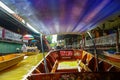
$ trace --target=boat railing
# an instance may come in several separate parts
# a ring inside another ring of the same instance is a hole
[[[98,45],[112,45],[116,43],[116,33],[111,34],[106,36],[104,36],[97,38],[94,39],[97,46]],[[86,40],[86,46],[93,46],[92,41],[93,40]],[[120,41],[120,40],[119,39],[119,41]]]

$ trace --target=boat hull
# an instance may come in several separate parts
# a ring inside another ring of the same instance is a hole
[[[14,65],[15,65],[24,59],[24,54],[10,54],[12,55],[1,56],[0,59],[1,60],[0,63],[0,71],[1,71]]]
[[[120,67],[116,66],[117,65],[112,65],[112,63],[109,63],[102,59],[101,57],[97,59],[96,58],[94,55],[88,52],[81,50],[77,50],[73,49],[75,50],[58,50],[49,52],[45,57],[46,63],[45,65],[44,63],[44,59],[30,71],[30,73],[28,73],[28,75],[27,79],[30,80],[61,80],[66,77],[66,78],[68,78],[63,80],[71,79],[71,75],[73,75],[72,79],[73,78],[76,79],[77,77],[81,79],[77,79],[80,80],[82,79],[87,80],[88,78],[92,78],[89,80],[103,80],[101,79],[107,80],[111,79],[111,80],[115,79],[113,80],[120,80],[120,75],[119,77],[118,72],[120,72]],[[97,72],[97,67],[100,70],[98,71]],[[83,74],[84,76],[86,79],[83,78]],[[45,66],[46,64],[46,68],[45,70]],[[112,78],[111,76],[112,74]]]

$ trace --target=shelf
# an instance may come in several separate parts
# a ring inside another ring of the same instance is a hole
[[[116,33],[112,33],[114,34],[109,34],[111,35],[104,36],[97,38],[93,39],[95,40],[95,45],[97,46],[99,46],[110,45],[108,46],[112,45],[116,45],[116,40],[117,42],[116,37]],[[93,46],[92,40],[87,40],[86,41],[85,40],[86,46],[89,46],[87,47]],[[120,39],[118,40],[120,41]],[[120,42],[119,42],[119,43],[120,43]]]

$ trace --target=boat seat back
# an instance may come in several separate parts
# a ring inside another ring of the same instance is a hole
[[[52,66],[53,66],[56,60],[55,59],[55,58],[50,55],[49,54],[46,58],[50,61]]]
[[[55,73],[57,69],[58,65],[58,60],[56,60],[51,71],[51,73]]]
[[[41,73],[45,73],[45,69],[43,61],[41,64],[40,62],[40,64],[37,68]]]
[[[81,61],[85,64],[86,64],[87,54],[85,54]]]
[[[91,57],[93,58],[89,61],[88,65],[88,69],[89,67],[94,73],[96,70],[96,61],[95,57]]]
[[[83,60],[84,56],[88,53],[84,51],[83,51],[82,56],[81,60],[82,58]]]
[[[37,67],[32,73],[34,74],[39,73],[41,73],[39,69]]]
[[[114,66],[110,68],[109,72],[120,72],[120,68],[118,68]]]
[[[53,52],[49,54],[53,59],[55,63],[56,59],[58,59],[59,55],[58,57],[58,52]]]
[[[106,62],[103,61],[99,63],[98,66],[100,72],[104,72],[108,71],[108,70],[112,65]]]
[[[87,54],[86,65],[88,65],[88,64],[93,57],[90,53]]]
[[[46,58],[47,67],[50,73],[51,71],[53,66],[52,65],[50,61],[48,61],[50,60]]]

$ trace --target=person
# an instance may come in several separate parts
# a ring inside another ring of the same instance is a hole
[[[20,49],[18,48],[16,48],[17,53],[21,52],[20,51]]]
[[[25,44],[26,43],[24,43],[21,49],[22,52],[27,52],[27,48]]]

